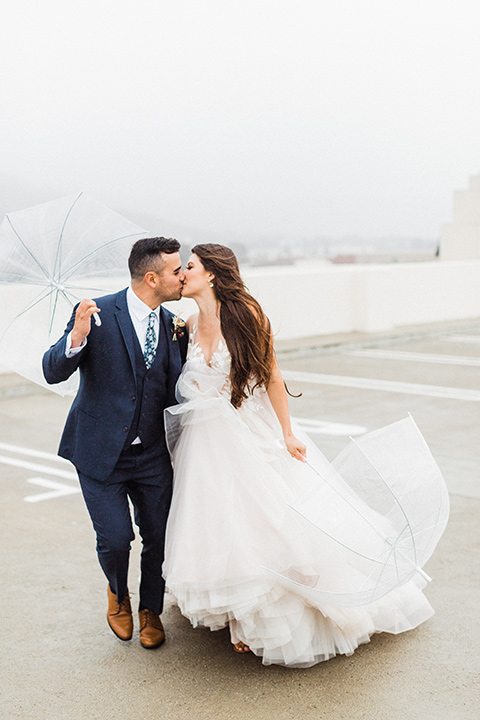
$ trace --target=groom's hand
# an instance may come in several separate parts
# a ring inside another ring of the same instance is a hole
[[[71,348],[79,347],[90,332],[91,328],[91,318],[94,313],[99,313],[100,311],[95,302],[89,299],[83,299],[79,304],[76,311],[74,324],[71,337]]]

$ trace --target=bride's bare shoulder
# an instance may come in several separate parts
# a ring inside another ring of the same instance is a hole
[[[198,313],[194,313],[193,315],[189,316],[189,317],[186,322],[187,332],[190,334],[193,330],[197,323],[198,317]]]

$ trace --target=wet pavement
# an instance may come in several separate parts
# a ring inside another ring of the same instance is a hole
[[[306,670],[265,667],[253,655],[239,656],[232,652],[227,631],[194,630],[169,601],[164,616],[168,642],[159,650],[147,651],[139,646],[137,630],[129,643],[118,642],[105,623],[106,587],[95,556],[93,531],[71,466],[54,455],[71,399],[42,391],[16,375],[0,374],[0,479],[2,495],[1,554],[2,559],[0,693],[1,717],[40,720],[110,720],[117,717],[170,720],[250,718],[354,720],[478,719],[480,703],[480,625],[478,621],[480,593],[480,321],[400,330],[392,334],[334,336],[278,343],[278,359],[291,391],[303,395],[291,401],[291,412],[329,458],[333,458],[353,435],[413,415],[443,472],[451,495],[451,519],[444,535],[426,570],[433,580],[425,591],[437,614],[416,630],[398,636],[376,635],[350,657],[339,657]],[[131,588],[137,586],[139,543],[136,539],[132,553]]]

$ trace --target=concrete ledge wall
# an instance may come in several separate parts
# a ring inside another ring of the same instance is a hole
[[[443,226],[441,232],[441,259],[446,261],[459,260],[467,260],[480,257],[480,225],[474,224],[456,224],[451,223]]]
[[[404,263],[377,265],[347,265],[341,266],[309,263],[303,266],[245,269],[243,275],[248,288],[260,302],[271,321],[277,339],[290,339],[339,333],[387,331],[401,326],[480,318],[480,260]],[[0,286],[0,299],[4,312],[12,303],[15,307],[20,301],[17,287],[8,285]],[[185,318],[197,309],[193,300],[183,299],[178,303],[166,303],[173,312]],[[128,284],[128,277],[101,279],[100,287],[114,291]],[[55,339],[61,335],[71,310],[67,307],[60,312],[52,337]],[[28,339],[35,345],[34,327]],[[0,375],[7,369],[0,366]],[[7,363],[5,352],[2,358]]]
[[[279,339],[292,339],[310,336],[356,331],[371,332],[388,330],[405,325],[468,319],[480,317],[480,261],[435,262],[429,262],[339,266],[321,265],[304,269],[289,267],[247,269],[242,273],[246,283],[252,293],[261,303],[272,323],[274,331]],[[170,306],[173,311],[186,317],[194,310],[194,304],[186,299]]]

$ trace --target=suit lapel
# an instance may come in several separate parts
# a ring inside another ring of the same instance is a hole
[[[172,320],[172,315],[165,309],[161,306],[160,311],[163,327],[164,337],[167,344],[169,356],[169,363],[173,371],[178,374],[181,371],[182,361],[180,349],[180,343],[178,339],[174,341],[174,326]]]
[[[160,316],[159,341],[155,360],[159,360],[156,356],[164,354],[167,359],[168,366],[167,389],[174,403],[174,389],[183,364],[182,351],[184,338],[173,341],[173,332],[172,315],[160,305]],[[135,343],[139,344],[137,339],[126,301],[126,289],[119,292],[116,299],[116,306],[115,315],[130,361],[133,373],[135,373]]]
[[[166,346],[166,353],[168,353],[168,367],[167,390],[170,397],[170,403],[175,403],[175,385],[182,368],[182,361],[180,349],[180,344],[178,340],[173,340],[173,331],[174,331],[171,314],[161,306],[160,313],[163,329],[163,336]]]
[[[135,356],[134,341],[135,341],[133,324],[129,314],[126,299],[126,294],[127,290],[126,289],[119,292],[117,296],[115,316],[127,350],[133,371],[135,372]]]

